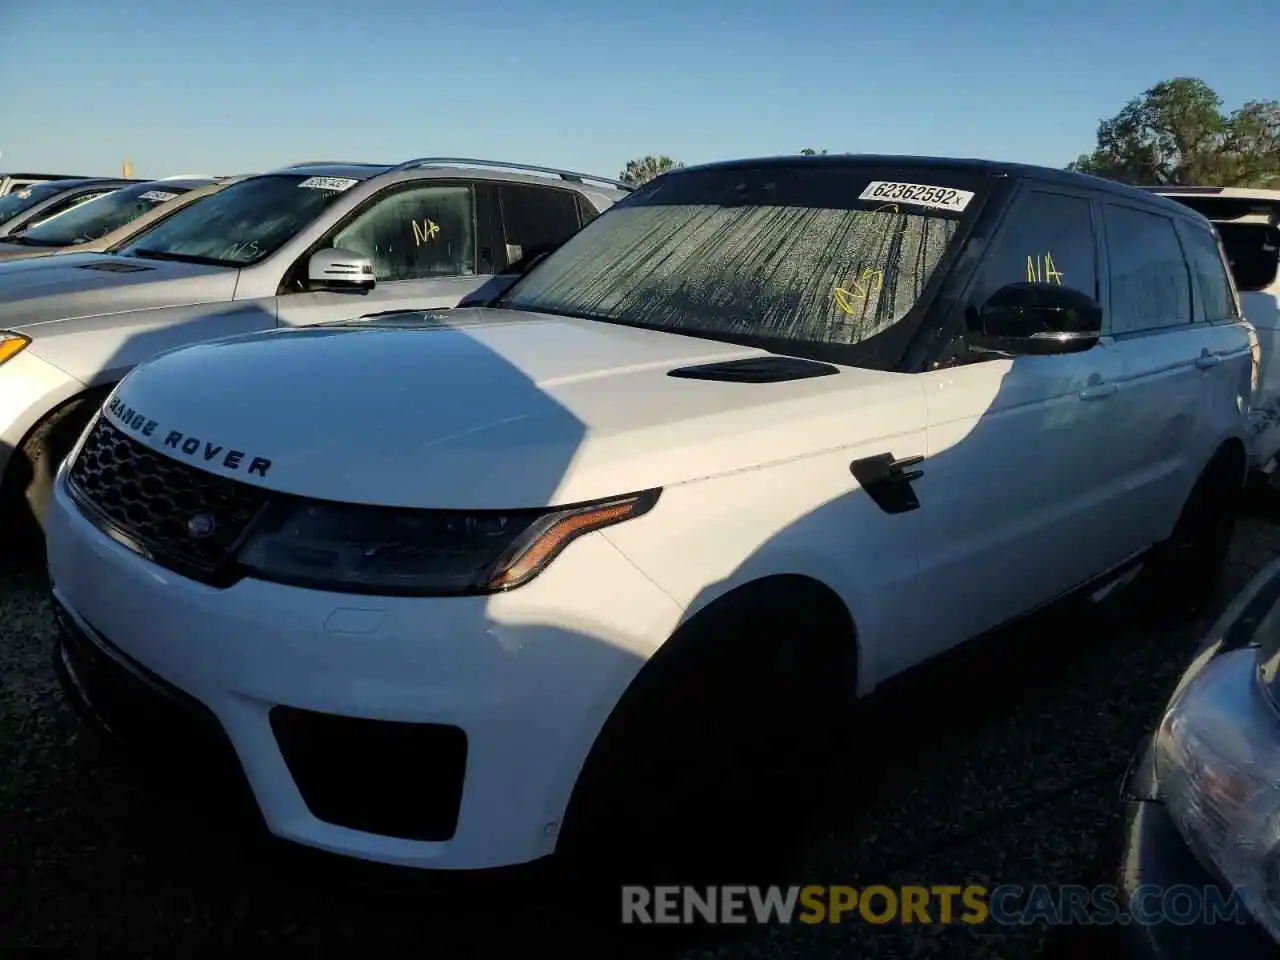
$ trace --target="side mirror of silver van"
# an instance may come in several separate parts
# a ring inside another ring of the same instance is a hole
[[[370,257],[340,248],[327,248],[316,251],[309,259],[307,273],[308,287],[317,290],[340,290],[365,291],[373,288],[375,284],[374,266]]]

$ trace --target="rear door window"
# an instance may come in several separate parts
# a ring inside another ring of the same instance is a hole
[[[1192,323],[1192,310],[1189,271],[1173,220],[1162,215],[1112,203],[1104,205],[1110,278],[1111,333],[1123,334],[1168,328]]]
[[[555,249],[578,230],[581,224],[576,192],[562,189],[547,188],[530,185],[502,183],[498,187],[498,199],[508,265],[517,265],[523,261]]]

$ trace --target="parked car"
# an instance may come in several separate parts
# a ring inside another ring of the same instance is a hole
[[[1123,815],[1115,835],[1105,840],[1102,880],[1118,890],[1112,916],[1130,916],[1142,922],[1096,924],[1063,930],[1053,943],[1054,957],[1138,960],[1217,958],[1250,960],[1280,956],[1280,891],[1277,887],[1276,824],[1280,806],[1280,568],[1279,559],[1257,574],[1215,623],[1181,677],[1157,726],[1135,754],[1122,788]],[[1184,891],[1181,902],[1169,900],[1175,891]]]
[[[10,355],[0,372],[0,498],[14,537],[37,538],[55,468],[107,391],[135,364],[160,351],[210,338],[280,326],[309,325],[387,309],[448,307],[478,288],[501,290],[539,251],[553,247],[627,193],[627,185],[572,172],[517,164],[450,158],[419,158],[394,166],[366,164],[305,164],[242,180],[179,212],[109,254],[75,254],[0,265],[0,356]]]
[[[109,251],[198,199],[215,193],[230,181],[216,181],[211,179],[168,178],[164,180],[138,183],[105,194],[50,219],[14,232],[0,240],[0,262],[38,258],[66,252],[77,253]]]
[[[1280,190],[1212,187],[1162,187],[1149,189],[1189,206],[1208,217],[1215,225],[1223,243],[1240,294],[1243,313],[1258,332],[1260,352],[1260,377],[1253,405],[1251,453],[1259,474],[1272,475],[1280,458],[1280,252]]]
[[[81,176],[43,173],[29,173],[16,172],[12,173],[0,173],[0,198],[15,190],[52,181],[76,179],[84,179]]]
[[[253,808],[277,836],[345,855],[412,866],[463,870],[525,863],[556,852],[589,864],[639,864],[678,836],[708,842],[731,821],[734,804],[703,802],[705,784],[730,785],[739,798],[764,789],[779,761],[820,746],[860,696],[988,631],[1066,596],[1101,597],[1136,570],[1187,601],[1208,595],[1223,563],[1244,473],[1252,330],[1238,315],[1224,323],[1206,305],[1237,300],[1210,223],[1194,211],[1139,190],[1057,170],[991,162],[868,156],[831,156],[730,162],[664,173],[589,223],[486,307],[389,312],[307,330],[261,332],[165,352],[125,376],[63,465],[48,516],[49,577],[65,631],[57,657],[71,699],[121,737],[154,748],[160,764],[199,754],[205,773],[247,785]]]
[[[24,187],[0,198],[0,239],[28,227],[47,221],[94,199],[138,181],[107,178],[57,180]]]

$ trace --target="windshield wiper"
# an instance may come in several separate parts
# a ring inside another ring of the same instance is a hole
[[[215,258],[146,249],[136,249],[130,252],[131,256],[146,259],[186,263],[201,265],[231,267],[240,266],[236,262]]]

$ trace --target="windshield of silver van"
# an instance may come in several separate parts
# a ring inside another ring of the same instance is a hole
[[[977,208],[975,184],[957,184],[956,174],[924,169],[883,177],[856,167],[809,167],[716,168],[671,175],[650,183],[593,221],[517,283],[496,306],[626,324],[734,342],[848,346],[864,342],[900,322],[918,301],[970,213]]]
[[[176,198],[191,188],[162,183],[144,183],[122,188],[78,206],[63,214],[22,231],[7,239],[32,246],[63,246],[91,242],[139,218],[161,204]]]
[[[270,174],[243,180],[184,208],[118,250],[119,255],[240,268],[257,262],[278,250],[327,208],[351,181],[291,174]]]

